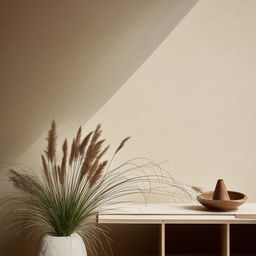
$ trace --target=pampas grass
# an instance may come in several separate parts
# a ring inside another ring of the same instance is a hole
[[[43,233],[53,233],[57,236],[68,236],[75,232],[79,233],[83,237],[87,247],[96,253],[100,234],[105,234],[104,230],[98,224],[96,220],[98,213],[114,208],[125,202],[125,197],[139,194],[146,201],[148,193],[153,191],[158,194],[169,196],[173,198],[192,200],[198,188],[193,188],[173,179],[169,173],[156,164],[144,158],[133,159],[125,162],[117,167],[113,168],[112,163],[113,159],[123,148],[130,137],[125,138],[118,146],[110,159],[103,159],[110,146],[104,146],[105,140],[101,138],[102,130],[99,124],[94,131],[90,132],[82,138],[82,130],[80,126],[72,142],[71,147],[68,146],[68,141],[64,140],[61,150],[61,158],[57,157],[57,140],[56,125],[53,121],[47,137],[47,147],[41,157],[42,165],[40,171],[33,172],[22,169],[9,171],[9,179],[19,193],[6,199],[10,212],[14,210],[18,217],[13,225],[17,225],[17,231],[28,230],[33,231],[38,230]]]

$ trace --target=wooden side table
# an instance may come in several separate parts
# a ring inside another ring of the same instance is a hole
[[[198,204],[127,204],[118,209],[100,214],[98,221],[107,227],[110,231],[110,236],[113,240],[112,244],[114,256],[154,256],[158,255],[163,256],[181,256],[185,255],[190,256],[218,256],[256,256],[256,222],[256,204],[252,203],[246,203],[237,210],[228,212],[217,212],[209,211]]]

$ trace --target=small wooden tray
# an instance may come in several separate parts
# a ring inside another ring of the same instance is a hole
[[[198,196],[197,195],[197,200],[203,205],[207,208],[212,210],[219,211],[229,211],[233,210],[237,208],[241,205],[246,202],[247,198],[248,197],[244,194],[239,192],[232,191],[228,191],[228,192],[230,199],[231,200],[213,200],[213,197],[214,191],[209,191],[211,192],[206,192]]]

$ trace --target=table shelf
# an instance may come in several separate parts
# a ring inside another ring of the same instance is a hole
[[[112,241],[111,246],[113,253],[107,252],[107,255],[120,256],[201,256],[256,256],[256,204],[246,204],[238,210],[229,212],[211,212],[196,204],[169,204],[139,205],[128,205],[115,211],[103,213],[99,215],[99,223],[107,227]],[[105,254],[99,253],[100,256]]]

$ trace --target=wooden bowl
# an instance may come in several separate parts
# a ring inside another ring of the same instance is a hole
[[[209,191],[211,192],[207,192],[200,194],[202,195],[197,196],[197,200],[204,206],[209,209],[217,211],[228,211],[233,210],[237,208],[241,205],[246,202],[247,198],[248,197],[244,194],[239,192],[232,191],[228,191],[228,192],[230,199],[231,200],[212,200],[214,191]]]

